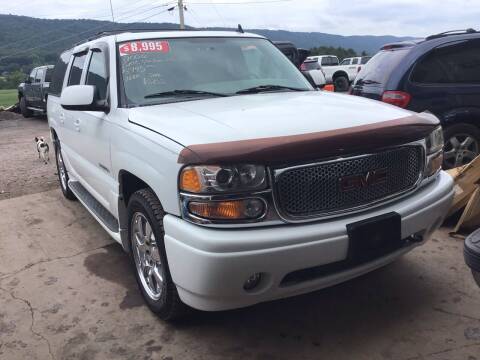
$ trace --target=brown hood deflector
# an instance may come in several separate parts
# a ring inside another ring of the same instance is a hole
[[[407,117],[347,128],[303,134],[204,144],[192,145],[182,149],[177,162],[184,164],[221,164],[248,163],[272,165],[299,163],[333,157],[354,154],[368,153],[382,148],[409,143],[426,137],[440,123],[433,117],[423,117],[416,115]]]

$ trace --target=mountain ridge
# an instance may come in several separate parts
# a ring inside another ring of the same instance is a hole
[[[46,19],[15,15],[0,14],[0,73],[4,71],[10,72],[19,69],[23,71],[28,67],[44,62],[53,63],[61,51],[89,37],[102,30],[123,29],[178,29],[178,24],[171,23],[115,23],[108,21],[85,19]],[[351,48],[358,53],[364,51],[372,55],[383,45],[390,42],[409,40],[414,38],[410,37],[359,35],[346,36],[317,32],[298,32],[282,30],[256,29],[245,29],[245,31],[260,34],[274,41],[292,41],[296,46],[309,49],[314,47],[325,46],[341,47],[347,49]],[[221,30],[236,30],[218,27],[198,28],[196,29]]]

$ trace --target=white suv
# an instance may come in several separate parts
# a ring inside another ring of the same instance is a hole
[[[315,90],[292,63],[267,39],[253,34],[229,32],[159,31],[145,32],[104,33],[62,54],[55,69],[48,101],[48,118],[55,147],[61,189],[68,199],[78,199],[113,238],[131,255],[139,287],[149,307],[163,319],[173,319],[189,306],[208,311],[230,309],[313,291],[350,279],[387,264],[425,241],[442,222],[453,196],[451,178],[440,170],[442,155],[442,133],[437,118],[429,114],[417,114],[372,100]]]

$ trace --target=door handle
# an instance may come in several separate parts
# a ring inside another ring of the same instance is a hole
[[[65,114],[62,112],[60,112],[59,116],[59,120],[61,124],[64,124],[65,118]]]
[[[75,129],[78,133],[80,130],[80,120],[78,119],[77,118],[74,122]]]

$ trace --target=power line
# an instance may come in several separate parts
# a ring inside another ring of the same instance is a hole
[[[27,41],[31,41],[33,37],[29,37],[24,39],[16,41],[11,42],[0,46],[0,50],[7,48],[13,44],[18,45]],[[56,29],[48,32],[47,33],[37,34],[39,39],[45,37],[54,33],[58,33],[60,29]],[[127,6],[120,7],[120,9],[124,10],[131,7],[132,6],[147,0],[141,0],[135,4],[131,4]],[[61,29],[61,31],[68,31],[71,27],[72,29],[72,24],[68,24],[65,28]],[[143,4],[135,10],[134,9],[135,12],[142,8],[146,6],[150,6],[152,4]],[[127,14],[131,10],[127,10],[121,13],[122,18],[125,14]],[[94,20],[102,18],[100,17],[86,19],[89,20]],[[104,17],[109,16],[111,15],[105,15],[101,17]],[[168,3],[167,2],[167,7],[170,3],[172,2]],[[143,14],[143,11],[142,13],[139,14]]]
[[[263,1],[261,0],[259,1],[255,1],[235,2],[217,2],[214,4],[221,5],[234,5],[253,4],[264,4],[275,3],[286,2],[290,2],[293,0],[267,0]],[[212,5],[212,3],[202,2],[192,2],[189,4],[194,5]]]
[[[67,39],[95,31],[100,29],[104,27],[104,25],[97,27],[75,34],[71,35],[46,43],[27,49],[4,56],[0,57],[0,61],[6,58],[12,57],[33,50],[47,46],[60,41],[67,40]],[[160,5],[148,10],[141,13],[117,19],[118,20],[124,20],[133,16],[137,16],[144,13],[151,11],[155,8],[163,7],[168,6],[171,2]],[[169,10],[167,8],[166,10],[139,20],[137,21],[142,21],[167,11]]]

